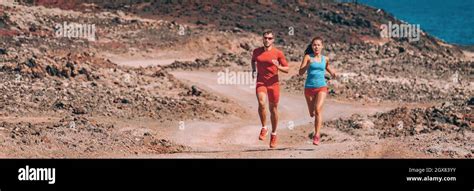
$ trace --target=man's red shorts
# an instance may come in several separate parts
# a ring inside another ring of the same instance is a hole
[[[277,104],[279,101],[279,83],[267,84],[266,84],[262,82],[257,82],[256,87],[256,91],[257,95],[259,92],[264,92],[267,94],[269,102],[272,103]]]

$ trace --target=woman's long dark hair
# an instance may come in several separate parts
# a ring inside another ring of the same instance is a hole
[[[310,54],[314,54],[314,52],[312,48],[312,43],[313,45],[314,41],[319,40],[322,42],[323,42],[323,39],[320,37],[314,37],[311,41],[309,45],[307,47],[304,52],[305,55]]]

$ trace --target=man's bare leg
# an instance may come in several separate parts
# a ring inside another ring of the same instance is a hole
[[[259,140],[265,140],[268,130],[266,126],[266,108],[265,110],[266,96],[267,98],[266,92],[259,92],[257,93],[258,107],[258,111],[262,127],[259,137]]]
[[[269,105],[271,116],[272,132],[272,133],[276,133],[278,122],[278,108],[276,103],[271,103],[270,101]]]
[[[257,93],[258,105],[258,111],[262,127],[265,127],[266,125],[266,107],[265,109],[266,98],[267,96],[265,92],[259,92]]]

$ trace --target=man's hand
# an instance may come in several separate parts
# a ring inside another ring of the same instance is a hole
[[[252,72],[252,79],[255,79],[257,75],[257,73],[254,69]]]
[[[332,78],[335,79],[336,79],[337,76],[335,72],[332,72],[331,75]]]
[[[280,64],[278,60],[272,60],[272,62],[277,68],[277,69],[281,70],[281,68]]]
[[[281,66],[278,60],[272,60],[272,63],[276,66],[278,70],[284,72],[284,73],[288,73],[288,71],[289,67],[285,67]]]
[[[278,61],[278,60],[273,59],[272,62],[272,63],[278,67],[280,65]]]

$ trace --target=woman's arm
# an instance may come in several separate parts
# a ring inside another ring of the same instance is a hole
[[[303,75],[306,72],[309,65],[308,64],[309,59],[309,55],[305,55],[302,62],[300,66],[299,73],[299,75]]]
[[[328,66],[331,64],[329,64],[330,62],[328,58],[326,56],[326,69],[330,74],[332,77],[332,78],[336,78],[336,72]]]

